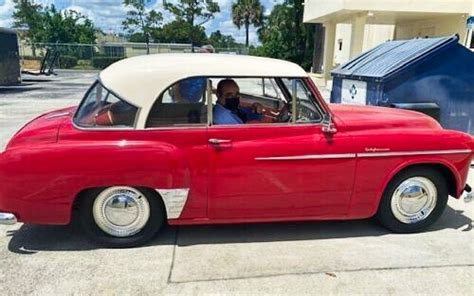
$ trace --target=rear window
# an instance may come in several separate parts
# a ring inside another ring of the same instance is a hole
[[[133,127],[138,112],[138,108],[122,100],[109,91],[98,82],[96,82],[90,89],[81,103],[73,121],[79,126],[84,127]]]

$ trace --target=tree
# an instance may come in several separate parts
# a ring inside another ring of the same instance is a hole
[[[146,41],[145,37],[143,33],[137,32],[138,33],[134,33],[129,36],[128,37],[128,41],[131,42],[142,43],[146,43]]]
[[[15,3],[13,16],[14,20],[14,27],[25,29],[25,35],[29,43],[86,43],[88,44],[95,43],[95,34],[96,30],[91,20],[75,11],[71,10],[57,11],[54,5],[44,7],[31,0],[14,0]]]
[[[211,33],[208,39],[208,42],[216,48],[233,48],[240,47],[243,45],[238,43],[237,43],[235,39],[230,35],[225,35],[220,32],[220,30],[218,30],[212,33]]]
[[[149,47],[151,36],[153,31],[157,29],[161,24],[163,18],[161,13],[154,10],[150,10],[148,11],[145,7],[145,0],[123,0],[123,5],[131,9],[127,13],[127,17],[122,23],[123,28],[129,31],[129,33],[140,32],[143,34],[146,43],[147,55],[150,52]]]
[[[189,40],[192,46],[192,50],[194,51],[194,47],[198,38],[200,33],[203,29],[202,25],[214,18],[214,14],[220,11],[218,3],[211,0],[178,0],[176,5],[169,2],[165,3],[165,8],[170,12],[176,17],[176,21],[183,23],[187,23],[190,30],[189,35]]]
[[[153,34],[154,38],[159,41],[165,43],[190,43],[190,36],[193,35],[194,37],[194,44],[203,44],[207,42],[207,37],[205,32],[204,27],[193,27],[187,22],[181,19],[176,19],[164,25],[163,28],[156,30]]]
[[[233,22],[237,27],[240,30],[242,26],[245,28],[246,36],[245,46],[248,47],[249,45],[249,26],[252,25],[257,28],[262,25],[264,7],[261,5],[259,0],[240,0],[232,5],[232,14]]]
[[[314,46],[314,26],[309,24],[303,24],[303,9],[302,0],[287,0],[282,4],[276,5],[266,20],[262,30],[259,30],[259,38],[263,45],[259,47],[252,53],[259,55],[289,60],[301,65],[306,69],[310,69],[312,62],[312,58],[311,54]]]
[[[44,19],[44,31],[45,41],[49,43],[81,43],[90,44],[95,42],[95,35],[96,31],[91,20],[77,12],[72,10],[57,11],[54,5],[49,6],[51,7],[45,9],[43,17]]]
[[[43,26],[43,20],[41,12],[42,10],[42,6],[38,4],[34,4],[32,0],[14,0],[14,9],[13,16],[14,22],[13,26],[16,28],[21,28],[26,30],[25,35],[28,41],[32,43],[42,42],[43,38],[42,33],[44,33]]]

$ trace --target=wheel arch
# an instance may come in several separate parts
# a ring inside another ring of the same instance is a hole
[[[71,221],[77,220],[79,212],[80,204],[84,197],[88,195],[88,194],[92,194],[96,192],[97,194],[106,188],[116,186],[113,185],[109,186],[91,187],[83,189],[75,195],[72,203],[71,210]],[[163,197],[155,190],[151,188],[144,186],[131,186],[145,193],[158,199],[163,210],[164,216],[165,214],[164,220],[166,221],[168,220],[167,213]]]
[[[378,200],[378,205],[382,196],[390,182],[398,175],[404,171],[422,167],[425,168],[430,168],[435,170],[442,174],[445,179],[447,183],[449,194],[450,195],[458,199],[459,185],[461,183],[459,174],[458,174],[456,169],[450,164],[446,162],[437,160],[438,161],[428,161],[420,162],[414,161],[405,163],[397,167],[386,179],[382,187],[379,191]]]

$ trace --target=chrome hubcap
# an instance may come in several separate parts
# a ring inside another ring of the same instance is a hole
[[[101,192],[94,201],[93,208],[93,216],[96,223],[99,228],[108,234],[117,237],[128,237],[140,232],[147,223],[150,216],[150,206],[145,196],[139,191],[134,188],[128,187],[110,187]]]
[[[412,177],[402,182],[394,192],[391,201],[391,209],[396,219],[403,223],[410,224],[419,222],[425,220],[435,208],[437,200],[437,191],[436,187],[432,181],[424,177]]]

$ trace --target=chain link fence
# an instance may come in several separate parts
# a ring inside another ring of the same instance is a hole
[[[128,43],[79,44],[32,43],[34,44],[20,43],[20,54],[24,68],[31,68],[40,67],[43,59],[48,51],[55,53],[59,53],[57,60],[54,61],[56,68],[67,69],[102,69],[119,60],[125,58],[147,54],[147,47],[145,43]],[[149,54],[172,53],[188,53],[192,52],[191,44],[175,44],[153,43],[149,45]],[[216,52],[220,53],[245,55],[249,53],[247,48],[217,48]],[[195,52],[200,51],[195,48]]]

